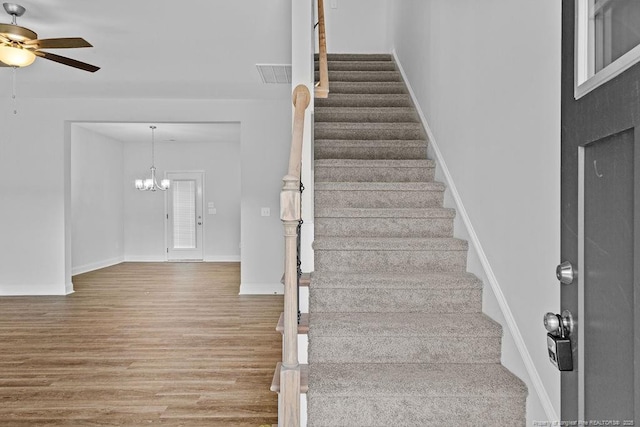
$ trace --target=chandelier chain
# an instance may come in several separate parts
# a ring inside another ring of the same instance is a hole
[[[152,126],[154,125],[150,126],[152,133],[152,147],[151,151],[152,163],[151,161],[152,168],[155,168],[155,155],[154,151],[155,141],[155,132],[156,126]]]

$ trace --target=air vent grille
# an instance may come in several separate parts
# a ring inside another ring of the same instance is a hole
[[[291,65],[283,64],[255,64],[262,79],[263,83],[270,84],[286,84],[291,83]]]

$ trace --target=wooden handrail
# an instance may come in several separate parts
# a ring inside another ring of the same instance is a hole
[[[298,331],[297,242],[299,222],[301,218],[301,198],[300,187],[302,152],[305,111],[311,100],[310,92],[305,85],[298,85],[293,92],[294,115],[291,147],[287,174],[283,179],[283,188],[281,194],[281,209],[280,216],[284,226],[285,250],[284,301],[283,360],[280,373],[280,400],[278,416],[279,425],[289,427],[300,427],[300,370],[297,341]]]
[[[319,64],[320,78],[318,83],[315,88],[315,97],[320,98],[327,98],[329,94],[329,83],[327,55],[325,19],[324,14],[324,0],[317,0],[318,8],[318,29],[319,51]]]

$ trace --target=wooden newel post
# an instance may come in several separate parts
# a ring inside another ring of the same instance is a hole
[[[280,194],[280,218],[284,226],[284,249],[285,253],[284,272],[284,338],[282,367],[280,371],[280,396],[282,404],[280,405],[278,417],[282,427],[298,427],[300,423],[300,366],[298,362],[298,285],[297,281],[298,269],[296,254],[298,231],[298,222],[300,218],[300,178],[288,174],[283,180],[284,185]]]
[[[281,404],[279,408],[279,419],[282,427],[300,427],[300,367],[298,361],[297,330],[298,323],[297,318],[297,229],[301,214],[299,178],[288,174],[283,180],[284,184],[281,194],[281,220],[283,220],[285,245],[284,312],[283,360],[280,381]]]
[[[293,103],[295,107],[293,131],[288,173],[283,179],[283,187],[280,200],[281,208],[280,216],[284,226],[285,252],[284,297],[284,318],[283,359],[280,375],[280,401],[278,418],[280,427],[300,427],[300,368],[298,360],[298,300],[297,240],[298,226],[301,219],[301,204],[300,181],[302,149],[305,110],[309,104],[311,98],[308,88],[303,85],[298,85],[293,92]]]

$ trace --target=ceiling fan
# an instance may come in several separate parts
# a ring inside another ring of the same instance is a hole
[[[41,50],[42,49],[56,49],[93,47],[90,43],[79,37],[71,38],[38,39],[36,33],[29,29],[16,25],[16,18],[22,16],[27,9],[17,4],[9,3],[3,3],[4,10],[12,17],[12,24],[0,23],[0,66],[23,67],[30,65],[34,62],[36,56],[89,72],[94,72],[100,69],[96,66]]]

